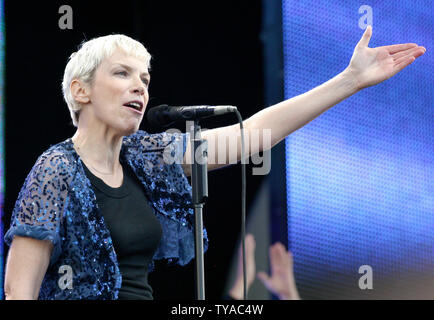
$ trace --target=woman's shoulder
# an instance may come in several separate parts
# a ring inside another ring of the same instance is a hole
[[[68,149],[68,145],[65,146],[65,141],[51,146],[42,153],[36,160],[30,171],[27,175],[20,193],[18,202],[22,202],[22,199],[30,195],[32,195],[35,190],[43,190],[44,194],[55,194],[67,190],[67,186],[71,182],[75,175],[77,165],[73,158],[72,152]],[[52,190],[49,192],[46,190]]]
[[[76,160],[74,156],[75,152],[71,139],[66,140],[52,145],[41,154],[36,161],[34,168],[45,168],[49,167],[53,169],[67,169],[73,165],[77,159]]]

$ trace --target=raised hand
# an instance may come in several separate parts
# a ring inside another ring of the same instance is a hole
[[[354,77],[356,81],[358,89],[362,89],[379,83],[393,76],[416,60],[415,59],[424,54],[427,49],[414,43],[397,44],[372,48],[368,47],[372,32],[372,27],[368,26],[359,42],[355,48],[349,65],[347,68]]]
[[[256,244],[253,234],[247,234],[245,238],[246,267],[246,287],[247,293],[255,278],[256,269],[255,256],[255,250]],[[238,256],[237,277],[234,284],[229,293],[232,298],[238,300],[242,300],[244,295],[243,276],[243,263],[242,248],[241,245],[238,251]]]
[[[277,296],[282,300],[300,300],[300,298],[296,287],[293,269],[293,258],[291,252],[286,250],[284,246],[279,242],[278,242],[271,246],[269,250],[271,270],[271,276],[269,276],[264,272],[258,272],[257,276],[263,283],[268,290]]]

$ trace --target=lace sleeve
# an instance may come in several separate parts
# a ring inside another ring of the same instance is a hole
[[[5,235],[4,240],[6,244],[10,246],[15,235],[34,238],[40,240],[48,240],[52,241],[54,248],[51,256],[50,265],[57,259],[61,251],[61,242],[59,234],[62,214],[67,200],[67,193],[68,187],[67,180],[69,176],[65,156],[58,152],[52,152],[48,151],[39,157],[26,179],[22,187],[15,204],[12,215],[10,228]]]

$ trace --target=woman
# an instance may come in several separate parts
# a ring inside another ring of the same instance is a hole
[[[10,229],[5,236],[5,242],[11,245],[6,266],[5,299],[152,299],[152,289],[147,282],[147,275],[155,259],[168,259],[183,266],[194,257],[194,245],[192,228],[191,189],[186,178],[190,173],[190,147],[184,134],[160,134],[150,135],[138,129],[148,101],[149,69],[150,56],[143,45],[125,36],[112,35],[87,41],[70,59],[66,67],[63,83],[63,93],[77,131],[73,137],[53,146],[40,156],[26,179],[15,206]],[[275,144],[337,103],[366,87],[382,82],[406,67],[425,52],[425,48],[412,44],[404,44],[373,48],[368,47],[372,29],[368,27],[355,49],[349,66],[334,78],[306,93],[263,110],[245,121],[244,126],[247,134],[253,130],[271,128],[271,145]],[[202,132],[203,138],[217,140],[219,136],[239,136],[238,124]],[[184,165],[164,163],[163,151],[183,159]],[[216,159],[216,150],[210,149],[208,159]],[[210,163],[208,168],[212,170],[223,164]],[[259,144],[250,154],[263,150]],[[238,143],[237,156],[240,160],[240,147]],[[204,232],[205,249],[208,243]]]

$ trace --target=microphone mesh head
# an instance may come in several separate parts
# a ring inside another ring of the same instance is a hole
[[[168,105],[164,104],[149,109],[146,116],[147,123],[152,127],[156,128],[160,127],[164,127],[170,125],[171,121],[165,117],[170,108]]]

